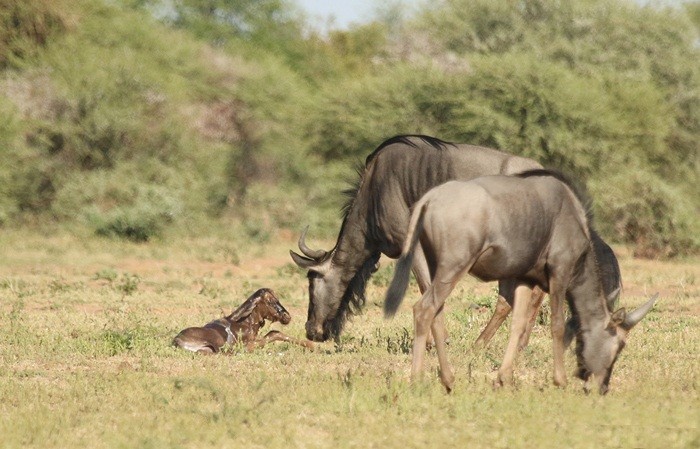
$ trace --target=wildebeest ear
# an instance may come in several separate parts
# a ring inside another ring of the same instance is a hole
[[[246,300],[243,304],[233,311],[230,317],[231,321],[235,322],[248,317],[253,311],[263,298],[261,295],[253,295]]]
[[[614,304],[617,300],[619,296],[621,291],[621,287],[618,286],[618,287],[607,295],[606,298],[608,304]]]
[[[626,312],[625,308],[620,308],[612,314],[610,320],[609,327],[614,326],[620,326],[625,320],[626,316]]]

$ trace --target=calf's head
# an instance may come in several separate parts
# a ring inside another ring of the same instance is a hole
[[[263,318],[275,322],[277,321],[286,326],[291,320],[291,316],[288,312],[282,305],[272,290],[264,289],[261,295],[261,300],[258,306],[260,309],[261,314]]]

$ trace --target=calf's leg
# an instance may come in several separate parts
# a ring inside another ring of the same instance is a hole
[[[247,343],[245,347],[249,350],[260,348],[269,343],[279,341],[287,342],[302,346],[309,349],[313,349],[314,347],[313,343],[307,340],[300,340],[289,336],[279,331],[271,330],[264,336]]]

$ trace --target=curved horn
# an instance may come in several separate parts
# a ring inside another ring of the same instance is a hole
[[[302,256],[291,250],[290,251],[290,255],[295,263],[300,267],[307,269],[312,267],[318,264],[318,262],[312,259]]]
[[[622,324],[623,328],[628,330],[632,328],[642,320],[646,314],[650,311],[658,297],[658,293],[656,293],[644,304],[633,311],[627,314]]]
[[[306,226],[299,239],[298,244],[299,248],[304,255],[308,257],[317,261],[321,259],[327,255],[327,252],[322,250],[312,250],[306,246],[305,241],[306,234],[310,226]]]

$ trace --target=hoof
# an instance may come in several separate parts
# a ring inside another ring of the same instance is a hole
[[[499,371],[496,379],[494,382],[494,387],[499,388],[507,386],[513,386],[513,372],[503,372]]]

